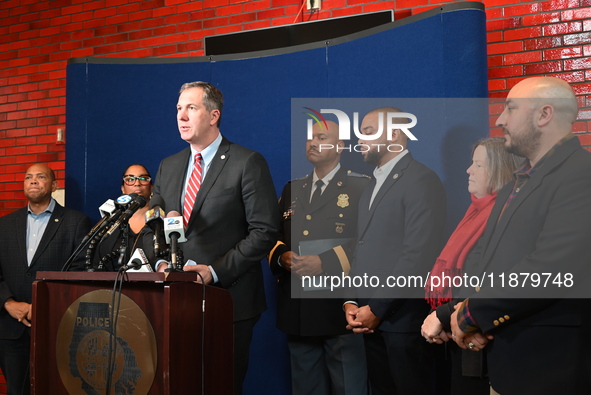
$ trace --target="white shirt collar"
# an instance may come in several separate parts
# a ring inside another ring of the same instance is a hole
[[[373,172],[374,177],[376,181],[372,194],[369,207],[373,204],[374,199],[378,193],[384,182],[395,166],[409,151],[406,149],[400,153],[400,154],[393,158],[385,164],[380,167],[376,167]]]
[[[337,163],[337,164],[334,169],[329,172],[326,176],[321,179],[324,183],[324,185],[328,185],[328,184],[332,179],[341,167],[340,163]],[[312,183],[315,184],[319,179],[316,173],[316,170],[314,170]]]
[[[388,176],[388,175],[399,161],[409,152],[406,148],[405,150],[400,153],[400,154],[393,158],[385,164],[380,167],[376,167],[373,172],[373,174],[376,179],[379,178],[384,178]]]
[[[220,132],[215,140],[209,145],[200,152],[202,157],[204,168],[207,168],[215,156],[220,146],[222,141],[222,136]],[[193,159],[199,151],[195,150],[191,145],[191,156]]]

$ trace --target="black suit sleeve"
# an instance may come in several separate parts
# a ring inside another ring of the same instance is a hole
[[[276,243],[279,225],[279,212],[274,185],[267,163],[261,154],[253,152],[246,158],[242,171],[241,192],[244,209],[247,233],[235,246],[212,264],[220,282],[223,287],[228,286],[250,269],[250,265],[243,264],[248,262],[252,265],[257,265],[266,256]]]

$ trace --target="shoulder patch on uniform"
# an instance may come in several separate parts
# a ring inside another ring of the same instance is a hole
[[[354,172],[350,170],[347,171],[347,176],[356,177],[360,177],[371,178],[370,176],[363,174]]]
[[[299,181],[308,179],[311,175],[310,174],[306,174],[306,175],[300,178],[297,178],[291,181]]]

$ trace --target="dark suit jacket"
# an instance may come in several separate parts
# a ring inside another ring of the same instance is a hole
[[[278,276],[278,300],[277,327],[287,334],[302,336],[329,336],[351,333],[345,328],[347,324],[342,309],[342,300],[336,292],[326,291],[303,291],[304,299],[297,297],[302,284],[294,277],[293,291],[296,297],[292,297],[292,273],[279,266],[278,259],[284,252],[292,250],[299,254],[299,245],[300,241],[319,240],[331,240],[340,239],[344,243],[355,238],[357,229],[357,209],[360,196],[365,187],[370,181],[369,177],[347,172],[342,166],[327,186],[318,201],[311,205],[309,201],[312,188],[312,174],[289,183],[284,188],[280,201],[283,214],[281,240],[273,251],[269,261],[272,272]],[[320,254],[325,274],[340,276],[344,271],[348,273],[350,269],[350,258],[341,247],[338,255],[334,248]]]
[[[417,161],[408,153],[395,165],[374,199],[372,206],[368,208],[375,181],[368,186],[361,198],[359,207],[358,240],[356,248],[353,274],[358,275],[378,276],[384,285],[388,276],[420,276],[424,278],[431,268],[442,247],[442,239],[446,214],[446,197],[441,181],[433,171]],[[414,290],[412,299],[408,299],[409,293],[399,293],[399,288],[380,287],[359,289],[360,305],[369,305],[373,313],[383,321],[378,328],[387,332],[419,332],[422,323],[430,308],[424,299],[424,289],[419,285]]]
[[[188,241],[178,245],[183,251],[185,260],[191,259],[200,264],[212,265],[220,281],[216,285],[228,290],[233,297],[235,321],[251,318],[263,312],[266,308],[262,270],[260,261],[273,248],[277,239],[279,220],[277,198],[268,166],[262,155],[233,143],[224,138],[206,174],[198,194],[185,235]],[[161,196],[165,203],[167,212],[174,210],[182,213],[181,199],[185,177],[191,151],[189,146],[182,151],[162,160],[156,178],[154,193]]]
[[[91,227],[90,220],[83,214],[77,211],[63,207],[56,203],[55,207],[30,266],[27,264],[26,239],[28,207],[26,207],[0,218],[0,306],[3,306],[7,299],[12,298],[19,302],[31,303],[32,291],[32,283],[36,280],[36,271],[59,271],[72,253],[78,246]],[[15,339],[21,336],[26,327],[13,318],[2,308],[0,312],[0,339]],[[82,253],[74,263],[82,265],[84,257]]]
[[[483,236],[485,243],[480,268],[497,276],[492,288],[487,281],[479,293],[470,298],[469,307],[471,313],[482,330],[494,334],[495,338],[487,347],[489,375],[494,388],[503,395],[518,394],[561,393],[568,394],[591,393],[591,344],[588,340],[591,327],[591,309],[588,299],[565,299],[568,287],[552,287],[562,293],[561,299],[545,299],[550,293],[551,286],[531,288],[526,293],[522,287],[500,286],[499,275],[512,273],[572,273],[574,283],[589,289],[588,275],[591,259],[591,154],[582,148],[576,136],[558,148],[535,173],[512,201],[498,221],[499,214],[513,186],[512,182],[500,191]]]

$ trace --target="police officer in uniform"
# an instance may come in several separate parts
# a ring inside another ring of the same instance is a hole
[[[350,269],[350,259],[343,245],[355,239],[357,227],[357,207],[359,198],[364,188],[370,181],[369,177],[348,171],[341,167],[339,148],[345,144],[338,139],[338,124],[328,121],[313,125],[313,138],[306,143],[306,156],[314,166],[314,173],[287,183],[283,190],[280,202],[283,211],[282,226],[282,237],[268,257],[272,272],[278,277],[278,300],[277,327],[288,335],[292,376],[292,395],[367,394],[367,370],[362,336],[356,336],[346,329],[347,324],[342,311],[342,300],[334,290],[302,287],[301,276],[338,276],[347,275]]]

